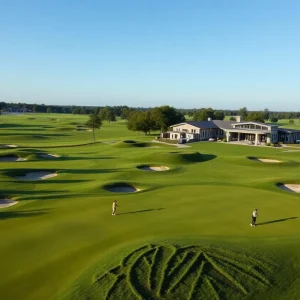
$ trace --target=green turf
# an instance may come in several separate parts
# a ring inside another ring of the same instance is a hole
[[[87,116],[55,115],[40,115],[0,116],[0,144],[13,144],[21,146],[13,149],[0,149],[0,156],[13,155],[28,159],[20,162],[1,162],[0,180],[1,184],[0,195],[18,200],[17,205],[0,210],[0,299],[120,299],[124,300],[145,299],[234,299],[298,299],[300,292],[300,256],[299,252],[300,204],[300,195],[278,189],[277,183],[300,183],[300,152],[286,152],[280,148],[240,146],[227,143],[213,143],[203,142],[191,144],[191,148],[179,148],[150,142],[154,137],[128,131],[123,121],[105,123],[101,129],[96,131],[97,143],[92,144],[92,132],[79,132],[75,129],[87,121]],[[16,180],[14,176],[37,170],[58,172],[58,176],[47,180],[33,182]],[[136,193],[112,193],[107,188],[120,183],[142,189]],[[168,166],[171,170],[164,172],[151,172],[138,169],[142,165]],[[281,164],[270,164],[253,161],[249,157],[282,159]],[[249,227],[251,213],[254,208],[259,208],[258,227]],[[119,200],[118,216],[110,216],[113,199]],[[58,154],[59,158],[41,158],[46,153]]]

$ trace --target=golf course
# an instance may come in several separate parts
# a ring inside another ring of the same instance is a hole
[[[281,147],[244,146],[223,142],[194,142],[181,147],[152,141],[159,132],[148,135],[128,130],[125,121],[103,122],[101,129],[95,129],[96,143],[90,128],[86,127],[87,115],[29,113],[16,115],[0,115],[0,300],[49,300],[133,300],[262,299],[300,299],[300,145]],[[250,227],[252,211],[258,208],[257,227]],[[112,202],[117,199],[117,215],[112,217]]]

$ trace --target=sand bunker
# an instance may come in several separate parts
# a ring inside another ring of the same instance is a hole
[[[272,159],[266,159],[260,158],[250,157],[249,159],[260,162],[269,163],[280,163],[283,162],[278,160]]]
[[[60,157],[60,156],[55,154],[51,154],[47,153],[48,154],[40,154],[39,156],[43,158],[49,159],[56,158]]]
[[[20,158],[17,156],[2,156],[4,157],[0,157],[0,162],[13,162],[20,161],[24,161],[27,159],[21,158]]]
[[[120,183],[118,184],[114,184],[105,186],[104,188],[108,191],[118,193],[133,193],[138,192],[141,190],[129,184],[124,183]]]
[[[281,184],[279,185],[278,186],[278,187],[286,191],[298,193],[300,193],[300,184]]]
[[[165,166],[142,166],[138,167],[140,170],[151,171],[168,171],[169,169],[169,167]]]
[[[9,207],[14,205],[18,203],[19,202],[8,199],[0,199],[0,209],[3,208]]]
[[[16,148],[17,146],[18,145],[6,144],[0,144],[0,148]]]
[[[44,171],[39,171],[35,172],[29,172],[22,176],[16,176],[15,178],[19,180],[32,181],[39,180],[43,180],[51,178],[57,176],[58,174],[56,173]]]

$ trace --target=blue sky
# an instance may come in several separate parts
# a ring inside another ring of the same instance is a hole
[[[106,1],[42,0],[0,0],[0,101],[54,104],[154,106],[167,104],[180,108],[206,107],[221,108],[238,108],[246,106],[250,109],[300,110],[300,1],[254,0],[193,1],[161,0],[112,0]]]

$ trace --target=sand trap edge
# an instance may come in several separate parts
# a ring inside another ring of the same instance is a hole
[[[136,167],[140,170],[147,171],[154,171],[159,172],[168,171],[171,169],[167,166],[163,166],[151,165],[140,165],[142,166],[138,166]]]
[[[10,199],[0,199],[0,209],[10,207],[17,204],[18,202],[19,201],[15,201]]]
[[[58,176],[58,173],[49,172],[37,171],[32,171],[34,172],[29,172],[22,176],[15,176],[14,178],[21,181],[33,181],[44,180],[52,178]]]
[[[284,184],[280,183],[282,184],[277,184],[278,187],[285,191],[296,193],[300,193],[300,184]]]
[[[248,159],[253,161],[265,163],[281,163],[284,161],[280,161],[275,159],[262,158],[254,157],[248,157]]]

